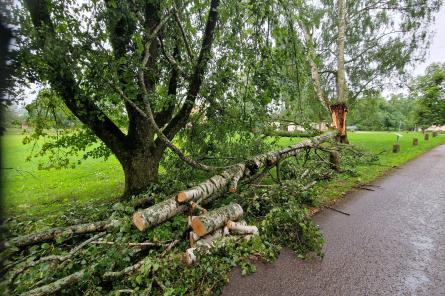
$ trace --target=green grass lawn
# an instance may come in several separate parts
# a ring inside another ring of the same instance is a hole
[[[2,138],[3,168],[3,195],[7,213],[17,215],[27,215],[42,214],[59,211],[70,205],[92,201],[103,201],[117,198],[123,192],[124,182],[123,172],[116,158],[112,157],[106,161],[99,159],[88,159],[74,169],[46,170],[38,170],[38,157],[26,163],[25,160],[32,146],[22,144],[23,135],[16,131],[10,131]],[[407,161],[440,144],[445,142],[445,135],[440,135],[425,142],[421,133],[403,133],[401,140],[401,152],[397,154],[392,153],[392,145],[396,140],[395,132],[356,132],[349,134],[350,142],[375,153],[380,153],[380,159],[377,164],[358,168],[359,176],[351,177],[344,174],[337,176],[330,182],[317,186],[321,202],[337,198],[357,184],[369,182],[382,175],[394,166],[400,165]],[[299,139],[281,138],[278,143],[283,146],[295,143]],[[412,147],[412,137],[419,137],[419,146]]]
[[[93,200],[103,200],[118,197],[124,190],[124,176],[120,165],[114,156],[105,161],[101,159],[87,159],[74,169],[44,170],[38,170],[39,158],[32,158],[30,162],[25,160],[32,148],[32,145],[22,145],[23,134],[16,130],[11,130],[2,138],[3,178],[3,201],[8,214],[21,215],[44,213],[55,211],[69,204],[82,203]]]

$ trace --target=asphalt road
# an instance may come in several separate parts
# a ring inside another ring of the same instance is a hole
[[[314,218],[321,228],[327,241],[324,260],[301,261],[289,249],[284,249],[275,263],[271,264],[257,263],[257,273],[242,278],[238,268],[231,272],[229,284],[223,289],[223,295],[445,295],[445,144],[418,158],[395,170],[388,176],[372,184],[375,191],[362,190],[350,194],[344,199],[333,206],[351,215],[347,216],[328,209],[319,212]]]

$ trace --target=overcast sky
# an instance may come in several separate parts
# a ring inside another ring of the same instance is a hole
[[[429,54],[427,54],[425,62],[421,64],[416,66],[413,72],[414,76],[418,75],[423,74],[425,70],[428,65],[434,62],[445,62],[445,5],[443,5],[440,11],[437,15],[435,24],[433,29],[435,33],[429,50]]]

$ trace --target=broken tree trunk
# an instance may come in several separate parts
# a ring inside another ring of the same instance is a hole
[[[337,142],[349,144],[349,142],[347,138],[346,123],[346,118],[348,110],[346,104],[344,103],[340,103],[336,104],[330,105],[330,109],[334,128],[338,131],[338,135],[336,136],[336,140]]]
[[[192,221],[192,226],[193,232],[200,236],[203,236],[216,230],[223,227],[230,220],[235,221],[242,217],[243,213],[243,209],[240,205],[235,203],[231,203],[231,204],[224,206],[213,211],[207,213],[203,215],[195,217]]]
[[[210,202],[227,192],[229,184],[233,185],[235,179],[241,174],[240,180],[255,175],[261,168],[270,167],[282,160],[295,155],[303,149],[317,147],[322,143],[328,141],[336,136],[337,132],[332,131],[322,135],[302,141],[296,144],[287,147],[283,149],[258,155],[231,167],[196,186],[186,190],[179,192],[176,196],[154,205],[146,209],[140,210],[133,214],[133,222],[138,229],[142,231],[148,228],[159,224],[178,214],[186,211],[189,207],[189,202],[194,202],[202,205]]]

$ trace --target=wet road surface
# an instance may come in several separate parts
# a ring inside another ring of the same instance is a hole
[[[302,261],[296,257],[292,251],[284,249],[275,263],[269,264],[257,263],[257,273],[243,278],[237,268],[231,272],[229,284],[223,289],[223,295],[445,295],[445,144],[395,170],[388,176],[374,183],[373,191],[356,191],[332,206],[351,215],[347,216],[328,209],[323,210],[313,217],[320,226],[326,239],[325,256],[323,260]]]

